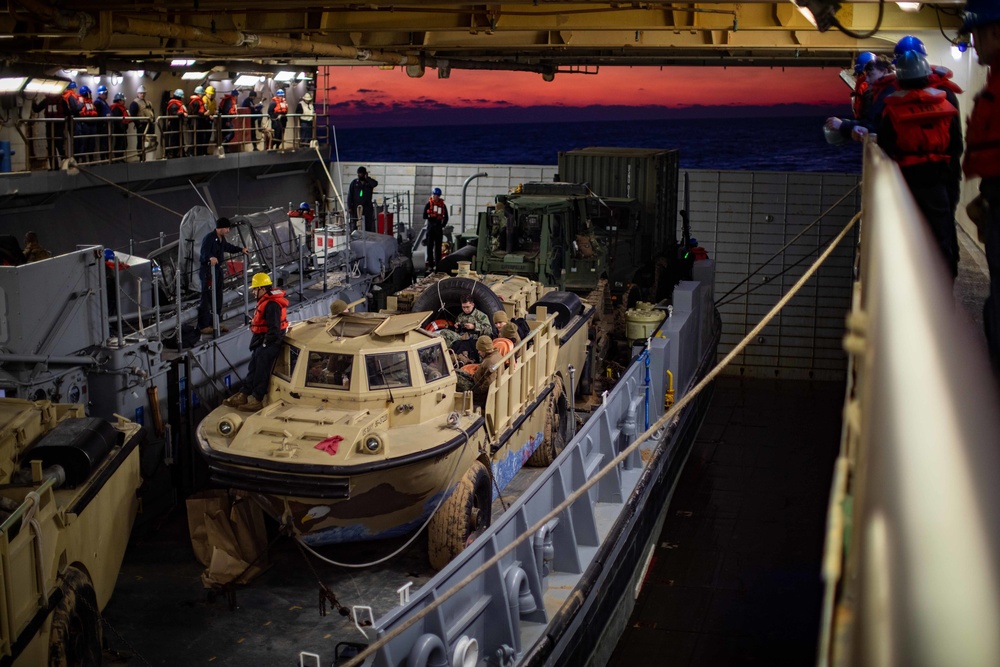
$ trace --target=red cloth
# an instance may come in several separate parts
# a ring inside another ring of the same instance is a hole
[[[331,455],[336,455],[338,450],[339,443],[343,440],[343,436],[335,435],[316,444],[314,448],[318,450],[323,451]]]

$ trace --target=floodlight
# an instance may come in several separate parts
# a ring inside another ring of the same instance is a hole
[[[921,7],[921,3],[917,2],[897,2],[898,7],[904,12],[915,12],[919,11]]]
[[[234,85],[238,87],[250,87],[255,85],[259,80],[258,75],[252,74],[241,74],[234,80]]]
[[[24,89],[24,93],[41,93],[47,95],[55,95],[62,94],[69,83],[69,81],[58,79],[32,78],[27,84]]]
[[[791,0],[806,19],[811,23],[817,27],[820,32],[824,32],[832,27],[836,20],[835,14],[841,7],[840,3],[835,0]]]
[[[67,69],[63,71],[66,73],[65,74],[71,79],[75,79],[79,73],[79,71],[75,69]]]
[[[0,94],[7,94],[20,92],[27,81],[27,77],[2,77],[0,80]]]

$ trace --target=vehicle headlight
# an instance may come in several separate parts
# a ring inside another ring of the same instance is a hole
[[[382,453],[384,446],[384,440],[378,435],[372,434],[364,437],[360,444],[359,450],[363,453],[373,455]]]
[[[242,424],[242,419],[240,416],[233,414],[222,417],[218,423],[217,428],[219,434],[227,438],[235,435]]]

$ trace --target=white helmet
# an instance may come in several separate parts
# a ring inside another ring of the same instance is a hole
[[[146,91],[144,85],[140,85],[137,89],[137,94],[140,93],[145,93]]]

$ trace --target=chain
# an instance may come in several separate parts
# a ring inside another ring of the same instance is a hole
[[[126,649],[131,652],[131,655],[138,658],[142,663],[148,667],[152,667],[151,663],[120,633],[116,630],[101,612],[92,606],[85,596],[81,595],[77,595],[76,600],[82,602],[91,611],[97,615],[103,627],[106,627],[121,643],[125,645]]]
[[[336,596],[323,582],[320,577],[311,560],[306,553],[300,541],[296,539],[294,542],[299,550],[303,558],[316,580],[319,587],[318,592],[318,601],[319,615],[324,618],[327,614],[327,602],[342,616],[353,622],[350,609],[340,603]]]

